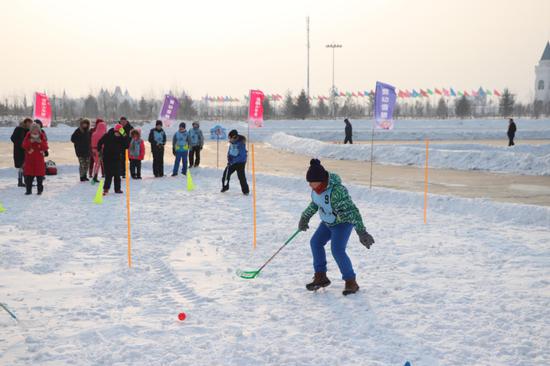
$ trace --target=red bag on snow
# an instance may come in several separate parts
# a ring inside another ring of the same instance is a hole
[[[46,175],[57,175],[57,168],[55,162],[51,160],[48,160],[46,163]]]

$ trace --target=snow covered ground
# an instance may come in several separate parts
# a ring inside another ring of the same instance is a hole
[[[508,126],[508,121],[503,119],[493,120],[400,120],[396,121],[394,131],[375,131],[375,140],[423,140],[427,137],[431,140],[454,140],[458,141],[477,140],[507,140],[506,133]],[[276,132],[284,132],[296,136],[325,141],[343,141],[344,135],[344,126],[343,119],[336,120],[266,120],[263,128],[252,128],[249,133],[254,141],[263,141]],[[515,119],[518,127],[516,138],[519,141],[523,139],[550,139],[550,120],[546,119],[536,120]],[[355,140],[371,141],[373,120],[352,120],[354,136]],[[201,126],[206,133],[215,125],[222,125],[228,131],[234,127],[242,133],[246,134],[247,126],[245,122],[231,121],[201,121]],[[56,127],[47,129],[48,137],[51,141],[69,141],[74,128],[64,125],[59,125]],[[8,141],[14,127],[0,127],[0,141]],[[171,135],[176,131],[177,123],[165,130]],[[144,132],[155,126],[154,122],[150,122],[143,127]]]
[[[429,146],[429,167],[463,170],[482,170],[517,174],[550,176],[550,139],[548,144],[542,145],[517,145],[513,147],[504,147],[476,144],[433,144]],[[295,153],[333,159],[371,161],[371,146],[367,144],[344,145],[327,143],[317,140],[293,136],[279,132],[272,135],[267,141],[272,147]],[[417,144],[389,144],[383,145],[377,144],[374,148],[374,162],[385,164],[425,166],[425,145]]]
[[[252,251],[252,197],[242,197],[235,180],[229,193],[219,194],[221,171],[206,168],[193,171],[197,190],[187,193],[183,178],[146,179],[132,183],[132,269],[127,268],[126,213],[124,196],[110,194],[102,205],[93,205],[94,186],[78,183],[77,166],[60,166],[60,175],[47,178],[44,196],[24,196],[21,188],[13,188],[13,169],[0,169],[0,201],[8,211],[0,214],[0,299],[18,314],[19,324],[0,311],[0,365],[123,365],[402,365],[408,360],[414,365],[537,365],[550,364],[550,208],[496,203],[442,196],[430,196],[427,226],[422,221],[422,196],[414,193],[351,186],[350,191],[377,243],[368,252],[353,235],[348,247],[362,290],[350,298],[341,296],[342,285],[334,261],[329,258],[329,275],[334,284],[319,293],[308,293],[304,288],[312,273],[308,241],[312,231],[300,235],[254,281],[236,278],[235,269],[258,268],[293,232],[310,195],[304,180],[264,175],[258,177],[258,248]],[[176,318],[182,310],[189,316],[183,323]],[[145,164],[144,176],[151,176],[150,163]]]

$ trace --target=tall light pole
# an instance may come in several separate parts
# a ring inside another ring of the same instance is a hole
[[[335,113],[335,98],[336,94],[335,81],[335,50],[336,48],[340,48],[344,47],[340,44],[330,44],[326,45],[326,48],[332,48],[333,57],[332,68],[332,78],[331,99],[331,104],[332,114],[334,117]]]
[[[309,27],[309,15],[306,19],[307,29],[307,96],[309,99],[310,93],[310,46]]]

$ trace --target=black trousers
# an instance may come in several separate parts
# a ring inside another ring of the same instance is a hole
[[[194,167],[192,166],[198,167],[200,164],[200,154],[201,150],[200,146],[193,146],[189,151],[189,167]]]
[[[151,146],[153,157],[153,168],[154,176],[157,177],[162,177],[164,174],[164,146],[162,145],[153,145]]]
[[[509,145],[507,146],[513,146],[515,145],[513,140],[514,140],[515,135],[508,135],[509,141]]]
[[[236,163],[238,164],[229,165],[225,168],[222,179],[222,183],[223,187],[229,188],[229,182],[232,174],[236,171],[241,187],[242,192],[245,194],[249,194],[249,187],[246,179],[245,170],[245,163]]]
[[[133,159],[131,159],[130,162],[130,173],[132,178],[136,178],[141,177],[141,160]]]
[[[32,186],[35,176],[26,176],[24,177],[25,181],[26,192],[30,194],[32,191]],[[43,183],[44,177],[42,176],[36,176],[37,182],[37,192],[42,194],[43,190]]]
[[[104,187],[105,192],[109,191],[111,184],[114,178],[114,187],[115,191],[120,191],[121,189],[120,163],[119,159],[114,161],[104,161],[105,178]]]
[[[344,142],[344,144],[348,144],[346,143],[350,142],[348,143],[353,144],[352,140],[352,136],[350,136],[346,135]]]

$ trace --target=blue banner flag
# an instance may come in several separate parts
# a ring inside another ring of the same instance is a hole
[[[375,115],[376,127],[382,129],[388,130],[393,129],[393,112],[396,100],[396,96],[395,87],[381,82],[376,82],[375,101],[375,109],[374,111]]]

